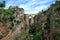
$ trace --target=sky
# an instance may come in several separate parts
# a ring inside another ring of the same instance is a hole
[[[57,0],[5,0],[6,2],[6,8],[8,8],[10,6],[18,6],[20,8],[24,8],[25,12],[25,13],[30,14],[35,14],[42,10],[44,10],[48,9],[49,6]],[[4,0],[0,0],[0,2],[2,1]]]

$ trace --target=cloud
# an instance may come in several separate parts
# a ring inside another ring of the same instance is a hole
[[[43,8],[44,10],[47,9],[52,2],[56,2],[53,0],[6,0],[6,7],[7,9],[10,5],[15,6],[19,6],[20,8],[24,8],[26,14],[27,13],[36,13],[42,10]]]

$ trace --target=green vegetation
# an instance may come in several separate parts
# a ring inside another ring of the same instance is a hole
[[[49,34],[48,36],[51,35],[50,37],[53,37],[53,39],[52,40],[54,39],[54,40],[60,40],[60,1],[56,1],[55,3],[50,5],[50,7],[47,10],[38,13],[38,15],[35,16],[35,18],[38,18],[36,19],[37,23],[36,22],[34,23],[35,24],[30,26],[31,29],[30,29],[30,32],[29,33],[30,33],[30,35],[33,35],[33,40],[44,40],[45,38],[44,38],[44,32],[47,32],[47,34]],[[52,35],[52,32],[50,31],[50,27],[52,27],[53,29],[52,31],[54,31],[54,35]],[[40,17],[44,15],[44,18],[43,17]],[[41,19],[43,19],[42,21]],[[52,24],[52,26],[50,26]],[[49,40],[51,40],[50,38]],[[42,15],[42,14],[44,14]],[[47,16],[45,17],[45,16]],[[45,19],[47,19],[45,20]],[[51,34],[50,34],[51,33]],[[47,39],[46,39],[47,40]]]
[[[56,1],[55,3],[50,5],[50,7],[48,9],[44,11],[42,10],[43,11],[38,13],[34,18],[36,18],[36,20],[37,22],[35,22],[34,24],[30,24],[29,27],[31,28],[29,29],[29,35],[28,35],[30,40],[45,40],[46,39],[44,33],[47,33],[49,37],[47,38],[54,37],[52,39],[54,39],[54,40],[60,40],[60,1]],[[7,35],[10,30],[13,30],[15,25],[17,25],[20,24],[20,21],[15,20],[14,12],[12,8],[11,7],[7,9],[4,9],[5,8],[5,1],[2,2],[0,2],[0,23],[3,23],[4,24],[5,23],[11,24],[9,25],[8,29],[6,30],[5,32],[2,33],[0,36],[0,39]],[[20,40],[21,35],[20,34],[18,34],[14,37],[15,40]],[[54,29],[51,31],[50,28]],[[25,34],[23,33],[22,34],[26,35],[26,33]],[[52,31],[53,31],[53,34],[52,34]],[[23,40],[25,40],[24,38]],[[13,24],[16,23],[16,24]],[[23,28],[20,28],[23,29]],[[24,28],[27,29],[27,28]],[[9,30],[7,31],[7,30]],[[52,35],[50,36],[50,35]],[[51,39],[50,40],[51,40]]]
[[[6,36],[10,30],[11,30],[15,29],[13,28],[15,24],[14,23],[18,24],[17,25],[21,22],[18,20],[19,21],[15,21],[15,18],[13,9],[10,7],[8,9],[4,9],[5,7],[5,1],[1,2],[0,3],[0,23],[4,24],[8,23],[9,24],[9,28],[8,26],[7,30],[4,30],[6,31],[1,34],[0,35],[0,39]]]

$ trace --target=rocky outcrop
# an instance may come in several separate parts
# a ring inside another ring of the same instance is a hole
[[[12,30],[9,31],[11,32],[7,33],[9,34],[0,40],[7,40],[11,37],[12,33]]]
[[[2,24],[1,22],[0,24],[0,34],[6,30],[8,28],[8,24],[6,23]]]

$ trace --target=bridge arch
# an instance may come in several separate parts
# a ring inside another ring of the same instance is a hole
[[[26,14],[26,19],[25,17],[27,24],[31,24],[34,23],[34,18],[35,14]]]

